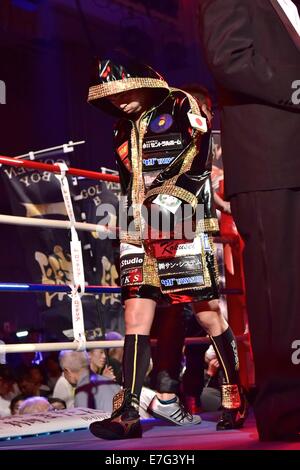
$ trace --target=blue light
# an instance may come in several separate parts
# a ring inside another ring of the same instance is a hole
[[[39,6],[44,0],[13,0],[12,3],[15,6],[27,11],[33,12],[36,11]]]
[[[32,364],[39,365],[43,360],[43,354],[40,352],[35,352],[35,355],[33,361],[32,359]]]

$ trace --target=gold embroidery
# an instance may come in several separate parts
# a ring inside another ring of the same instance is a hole
[[[42,276],[41,281],[42,284],[60,285],[65,284],[73,284],[73,275],[71,258],[69,253],[65,253],[63,249],[60,245],[56,245],[53,249],[53,253],[48,256],[41,252],[35,252],[35,259],[38,263],[40,267]],[[51,307],[52,301],[56,296],[61,302],[66,294],[64,293],[50,293],[46,292],[45,295],[45,299],[47,307]]]
[[[168,194],[176,196],[175,192],[182,195],[183,200],[184,200],[193,206],[194,210],[197,205],[197,198],[193,194],[186,190],[182,188],[176,187],[177,180],[181,175],[189,170],[192,164],[193,160],[196,155],[198,151],[196,142],[194,140],[188,148],[184,155],[183,162],[180,170],[177,175],[164,182],[160,187],[154,188],[146,193],[146,196],[149,197],[152,195],[163,194]],[[178,195],[179,199],[181,197]]]
[[[177,175],[175,180],[176,182],[179,177],[179,176],[188,171],[190,168],[194,159],[198,152],[197,143],[197,139],[195,136],[194,139],[188,148],[185,154],[182,166],[180,170],[178,175]]]
[[[140,171],[140,167],[138,147],[136,132],[134,128],[132,128],[131,135],[131,145],[132,175],[133,180],[132,185],[132,195],[131,193],[133,213],[135,227],[137,231],[140,231],[140,204],[138,198],[138,191],[140,183],[140,179],[142,178]]]
[[[201,116],[201,114],[198,102],[197,101],[192,95],[187,92],[180,89],[174,87],[170,87],[171,92],[174,91],[176,92],[177,91],[183,92],[187,97],[188,98],[192,113]]]
[[[136,230],[140,233],[141,229],[141,208],[145,195],[145,189],[142,170],[142,153],[141,153],[144,136],[147,128],[146,120],[142,118],[138,129],[133,128],[131,132],[131,147],[132,151],[131,155],[132,163],[133,180],[132,189],[132,203],[134,218],[134,222]]]
[[[202,255],[203,271],[203,275],[204,279],[205,287],[211,287],[212,283],[211,282],[211,278],[209,269],[207,264],[206,255],[204,251],[203,251]]]
[[[106,256],[102,256],[101,260],[102,266],[102,277],[99,285],[117,286],[117,281],[119,276],[115,265],[110,262]],[[111,306],[116,303],[120,303],[120,298],[119,294],[109,293],[104,293],[101,297],[101,302],[104,306],[108,301]]]
[[[217,285],[219,285],[220,280],[219,277],[219,268],[218,263],[215,246],[214,242],[212,237],[210,235],[209,240],[213,256],[214,264],[214,274]]]
[[[121,231],[120,234],[120,240],[122,243],[126,243],[133,244],[141,246],[142,243],[141,240],[140,232],[135,232]]]
[[[150,256],[145,253],[143,268],[143,284],[145,284],[150,285],[156,287],[160,287],[160,282],[158,274],[157,266],[157,262],[155,258]]]
[[[124,402],[125,396],[125,392],[124,390],[120,390],[120,391],[116,393],[113,397],[113,412],[115,412],[121,408]]]
[[[192,206],[193,210],[195,210],[197,206],[198,202],[197,197],[188,191],[182,188],[178,187],[176,187],[170,180],[161,187],[155,188],[147,192],[146,196],[149,197],[160,194],[165,194],[176,197],[184,201]]]
[[[88,102],[98,99],[104,98],[111,95],[134,89],[145,88],[164,88],[169,90],[168,84],[164,81],[159,79],[149,78],[131,78],[133,77],[124,79],[92,86],[89,89]]]
[[[228,384],[226,385],[222,385],[222,406],[227,409],[235,409],[240,408],[241,404],[241,402],[239,390],[237,385],[232,385]]]
[[[197,237],[200,233],[207,232],[216,232],[219,230],[219,226],[218,219],[216,218],[210,218],[208,219],[204,219],[200,220],[197,224],[196,233]]]
[[[26,210],[26,217],[38,217],[46,215],[58,215],[56,214],[63,215],[67,215],[66,208],[64,202],[60,202],[58,203],[42,204],[22,203]]]

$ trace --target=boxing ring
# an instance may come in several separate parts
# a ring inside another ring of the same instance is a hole
[[[71,231],[71,256],[74,279],[74,284],[41,284],[0,282],[0,292],[26,293],[30,294],[46,292],[67,294],[72,299],[72,320],[74,336],[74,342],[7,344],[0,344],[0,353],[16,353],[54,351],[69,349],[80,351],[93,348],[102,348],[123,347],[123,341],[87,341],[85,336],[84,321],[84,314],[81,302],[81,296],[85,294],[97,295],[104,293],[120,293],[120,286],[86,285],[82,258],[81,243],[78,237],[77,231],[101,232],[110,232],[107,228],[98,224],[91,224],[87,222],[77,222],[75,218],[68,184],[67,175],[77,176],[100,181],[119,183],[119,176],[69,167],[65,163],[51,164],[17,158],[0,156],[0,165],[50,172],[56,174],[61,186],[62,194],[69,220],[38,219],[31,217],[23,217],[0,214],[0,224],[7,224],[37,228],[46,227]],[[131,442],[131,448],[140,449],[167,449],[230,448],[233,444],[240,448],[247,447],[248,433],[247,428],[241,431],[236,430],[226,434],[226,439],[220,436],[216,441],[215,430],[215,423],[216,417],[212,416],[199,427],[185,428],[183,434],[179,428],[160,423],[157,427],[157,420],[152,419],[144,422],[145,437],[135,443]],[[16,448],[69,449],[115,449],[115,445],[97,440],[91,436],[87,430],[82,430],[82,423],[78,426],[69,430],[79,429],[76,439],[72,433],[72,438],[68,439],[65,432],[63,438],[52,431],[41,433],[37,436],[33,433],[25,439],[19,440],[15,438],[4,442],[0,442],[0,449]],[[243,296],[243,289],[239,286],[232,288],[222,289],[221,294],[233,296]],[[210,343],[209,338],[185,338],[185,344],[191,344]],[[224,237],[218,237],[214,240],[219,243],[228,244],[234,243],[228,234]],[[248,340],[247,332],[237,336],[238,342],[244,342]],[[127,449],[129,444],[125,442],[118,443],[118,449]],[[237,436],[242,432],[242,440]],[[254,431],[252,423],[251,436]],[[213,431],[214,437],[210,439]],[[151,340],[154,345],[156,340]]]
[[[113,175],[70,167],[60,163],[56,164],[41,163],[36,161],[20,159],[20,157],[13,158],[0,155],[0,166],[5,165],[33,170],[50,172],[58,175],[69,221],[40,219],[0,214],[0,224],[6,224],[38,228],[42,227],[71,230],[71,253],[73,269],[78,276],[74,276],[75,285],[63,285],[19,283],[0,283],[0,292],[31,293],[51,292],[56,293],[66,293],[73,297],[73,325],[76,336],[74,342],[16,344],[0,345],[0,353],[43,351],[56,351],[67,349],[83,350],[97,347],[101,348],[122,347],[124,341],[86,341],[84,334],[83,313],[80,309],[75,310],[74,302],[80,303],[80,295],[85,294],[121,293],[120,287],[108,286],[97,286],[85,285],[81,249],[76,230],[92,232],[109,233],[110,230],[98,224],[92,224],[85,222],[77,222],[74,215],[71,198],[67,182],[66,175],[81,177],[101,181],[119,183],[118,175]],[[208,338],[186,338],[185,344],[197,344],[210,342]],[[239,295],[243,293],[242,289],[222,289],[220,294],[229,295]],[[230,243],[230,238],[216,237],[216,243]],[[242,341],[247,340],[247,335],[240,335],[237,340]]]

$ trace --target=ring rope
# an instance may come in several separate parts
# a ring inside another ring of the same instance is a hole
[[[61,170],[58,164],[50,164],[42,163],[34,161],[26,160],[17,160],[10,157],[0,156],[0,165],[6,165],[26,168],[33,169],[55,173],[61,173]],[[118,175],[113,175],[92,171],[69,167],[68,174],[75,176],[79,176],[91,179],[99,180],[118,183],[120,181]]]
[[[71,222],[66,220],[52,219],[43,219],[31,217],[13,216],[4,214],[0,214],[0,224],[17,225],[21,226],[40,227],[62,229],[67,229],[67,230],[71,228]],[[76,230],[83,231],[103,233],[108,233],[106,234],[114,233],[112,230],[103,225],[83,222],[75,222],[74,226]]]
[[[71,293],[71,286],[64,284],[43,284],[21,283],[12,283],[8,282],[6,283],[0,283],[0,292],[11,292],[30,293],[28,292],[37,293],[44,292],[67,293]],[[118,286],[105,286],[89,285],[85,287],[85,294],[92,294],[115,293],[121,293],[121,288]],[[220,289],[220,294],[227,295],[243,295],[245,292],[241,289]]]
[[[0,344],[0,354],[34,352],[46,352],[66,350],[79,350],[75,342],[59,342],[57,343],[41,343],[7,344]],[[124,340],[105,340],[101,341],[87,341],[85,347],[87,349],[104,348],[118,348],[124,346]],[[184,345],[211,344],[210,337],[191,337],[185,338]],[[241,335],[236,336],[237,342],[249,342],[249,334],[246,333]],[[151,346],[155,346],[157,342],[157,339],[151,339]]]

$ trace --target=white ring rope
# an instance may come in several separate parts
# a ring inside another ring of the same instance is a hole
[[[77,342],[73,341],[73,342],[44,343],[35,343],[13,344],[0,344],[0,354],[3,353],[40,352],[46,352],[66,350],[74,350],[79,351]],[[105,348],[109,348],[122,347],[125,345],[123,340],[106,341],[86,341],[84,349]]]
[[[78,350],[78,345],[74,342],[58,342],[54,343],[34,343],[12,344],[0,344],[0,354],[5,353],[37,352],[46,352],[66,350]],[[110,348],[119,348],[124,346],[124,340],[102,340],[98,341],[87,341],[85,345],[85,349]],[[209,337],[191,337],[189,338],[185,338],[184,345],[211,344]],[[249,344],[249,333],[245,333],[236,337],[238,343]],[[157,343],[157,339],[151,339],[151,345],[155,346]]]
[[[30,151],[29,153],[20,155],[15,157],[13,157],[17,160],[18,160],[30,157],[30,160],[35,160],[36,156],[41,156],[40,158],[45,154],[50,152],[59,151],[63,153],[69,153],[74,151],[74,147],[78,145],[85,144],[85,141],[78,141],[76,142],[70,141],[66,144],[62,145],[44,149],[37,151]]]
[[[5,224],[25,226],[38,227],[52,228],[63,229],[71,229],[71,222],[66,220],[50,219],[42,219],[30,217],[14,216],[4,214],[0,214],[0,224]],[[74,226],[76,230],[83,231],[103,233],[110,234],[111,230],[102,225],[82,222],[75,222]]]

